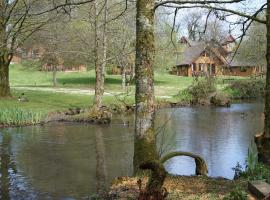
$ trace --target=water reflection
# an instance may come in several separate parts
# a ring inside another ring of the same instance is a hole
[[[102,129],[99,127],[97,127],[95,132],[95,136],[96,142],[95,141],[96,149],[96,163],[97,161],[96,168],[96,174],[97,188],[97,192],[98,194],[102,194],[106,191],[108,183],[107,181],[108,177],[107,172],[107,168],[105,158],[105,149],[103,135]]]
[[[263,111],[263,108],[261,104],[235,104],[230,108],[208,108],[204,107],[192,108],[181,108],[173,110],[167,109],[160,112],[169,112],[172,116],[171,127],[167,125],[166,133],[168,136],[175,135],[167,142],[171,143],[171,150],[188,151],[198,154],[204,157],[208,164],[210,176],[220,176],[228,178],[233,178],[234,173],[232,169],[239,162],[244,166],[247,153],[248,147],[254,135],[262,130],[262,121],[260,116]],[[194,174],[194,169],[195,167],[193,159],[182,157],[176,157],[166,163],[167,169],[172,173],[186,175]],[[159,125],[165,120],[161,113],[159,116]]]
[[[118,176],[127,176],[132,174],[132,160],[133,150],[132,148],[133,136],[131,128],[120,125],[121,124],[101,127],[88,125],[58,123],[44,126],[17,128],[11,129],[9,136],[13,137],[11,143],[12,149],[19,173],[23,177],[25,177],[24,182],[33,187],[33,194],[37,194],[46,198],[59,199],[72,198],[70,199],[86,198],[96,193],[101,193],[108,188],[112,180]]]
[[[44,126],[38,126],[0,130],[1,176],[1,199],[77,199],[86,198],[95,193],[101,193],[108,188],[112,180],[118,176],[128,176],[132,174],[133,144],[133,135],[134,129],[131,122],[127,127],[116,120],[110,126],[98,126],[64,123],[48,124]],[[162,141],[160,135],[164,136],[164,149],[168,152],[175,150],[189,151],[203,156],[208,163],[210,176],[221,176],[232,179],[233,175],[231,168],[235,166],[238,161],[244,164],[247,154],[247,149],[254,134],[261,131],[263,125],[261,115],[263,108],[261,104],[236,104],[229,108],[188,108],[166,109],[160,110],[157,114],[157,129],[161,127],[160,131],[164,133],[159,135],[158,147]],[[195,167],[193,158],[177,157],[166,162],[166,168],[170,173],[181,174],[194,174]],[[124,119],[132,122],[132,119]]]
[[[1,198],[4,199],[8,200],[10,199],[9,192],[9,187],[10,183],[9,176],[9,169],[10,167],[14,169],[15,169],[15,166],[10,163],[12,163],[10,157],[10,145],[11,139],[10,135],[5,132],[2,134],[1,143],[1,149],[0,147],[1,155],[1,166],[0,170],[1,176]]]

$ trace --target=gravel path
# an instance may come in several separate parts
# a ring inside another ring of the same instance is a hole
[[[22,87],[14,86],[13,89],[20,90],[41,91],[45,92],[62,93],[70,94],[87,95],[94,95],[95,92],[94,89],[88,89],[70,88],[61,88],[43,87]],[[104,92],[104,95],[107,96],[112,96],[117,95],[122,93],[120,92]],[[171,96],[158,96],[156,97],[163,98],[171,98]]]

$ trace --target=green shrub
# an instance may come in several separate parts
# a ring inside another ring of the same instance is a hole
[[[192,85],[188,87],[188,88],[181,91],[175,96],[177,100],[183,103],[202,104],[206,104],[204,103],[210,104],[210,100],[211,94],[215,93],[217,91],[216,86],[215,80],[213,77],[207,76],[206,77],[199,79],[195,79]]]
[[[252,79],[254,78],[247,80],[237,80],[233,81],[230,85],[225,88],[224,91],[232,97],[230,98],[239,99],[245,99],[256,98],[260,98],[264,96],[265,84],[265,80],[263,79]]]
[[[216,90],[215,79],[213,77],[207,76],[203,79],[200,79],[194,82],[190,88],[189,86],[189,92],[193,97],[194,100],[203,99],[204,99],[208,98],[210,93],[216,92]]]
[[[263,180],[269,183],[270,185],[270,167],[261,163],[257,163],[252,171],[250,170],[248,170],[248,165],[245,172],[241,172],[240,177],[245,178],[248,180]]]
[[[192,100],[193,98],[188,89],[183,89],[185,90],[181,90],[176,96],[177,100],[184,103],[188,103],[192,102]]]

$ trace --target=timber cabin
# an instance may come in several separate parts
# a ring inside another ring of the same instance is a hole
[[[179,42],[185,47],[183,52],[180,52],[180,60],[177,65],[173,67],[172,74],[180,76],[201,76],[205,75],[218,76],[224,75],[243,76],[249,76],[254,74],[257,72],[255,63],[242,62],[235,59],[231,61],[230,57],[235,44],[235,40],[230,34],[225,40],[222,44],[217,44],[213,42],[208,43],[202,42],[196,42],[188,41],[187,37],[182,37]]]

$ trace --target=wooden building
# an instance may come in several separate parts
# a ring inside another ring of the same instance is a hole
[[[245,76],[249,76],[254,74],[257,72],[255,64],[233,60],[233,61],[229,58],[232,53],[233,47],[233,43],[235,43],[235,39],[231,36],[228,36],[223,43],[219,44],[212,42],[207,43],[203,42],[190,42],[187,38],[183,37],[180,39],[180,43],[185,46],[184,51],[180,53],[180,60],[178,64],[174,66],[171,72],[176,75],[181,76],[199,76],[208,75],[217,76],[224,75]]]
[[[226,60],[218,50],[211,46],[202,43],[197,45],[186,48],[182,56],[182,60],[174,69],[174,74],[181,76],[205,75],[212,75],[214,76],[223,74],[222,73],[222,66],[226,65],[228,64]]]
[[[244,62],[233,60],[229,65],[228,67],[224,67],[223,74],[223,75],[230,76],[250,76],[255,74],[261,71],[257,68],[255,63],[248,62]]]

